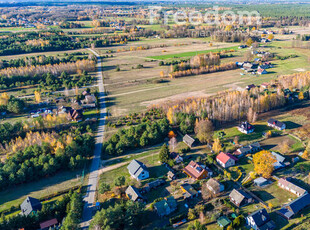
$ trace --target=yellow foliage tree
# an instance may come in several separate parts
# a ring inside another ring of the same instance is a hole
[[[254,170],[255,172],[265,178],[270,178],[272,173],[274,169],[274,164],[276,161],[275,157],[274,157],[270,151],[269,151],[264,150],[257,153],[253,156]]]
[[[173,121],[174,113],[172,108],[169,108],[167,114],[167,119],[169,120],[170,124],[171,124],[175,123]]]
[[[40,103],[41,101],[41,93],[39,91],[35,91],[34,93],[35,95],[35,99],[37,103]]]
[[[304,99],[304,95],[303,92],[300,92],[298,96],[299,101],[300,100],[303,100]]]
[[[221,139],[217,138],[213,140],[215,141],[214,142],[212,148],[212,150],[216,153],[220,153],[218,152],[222,151],[222,146],[220,142],[220,140]]]
[[[274,35],[273,34],[269,34],[268,37],[269,40],[273,40],[274,39]]]

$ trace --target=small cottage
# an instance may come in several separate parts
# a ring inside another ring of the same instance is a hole
[[[233,189],[229,196],[231,202],[237,206],[237,207],[241,207],[251,203],[254,201],[252,197],[247,193],[245,191],[238,189],[240,190]]]
[[[147,167],[141,162],[137,160],[132,160],[130,164],[129,164],[127,168],[129,172],[132,177],[139,181],[142,180],[149,178],[149,173]]]
[[[228,153],[221,152],[216,158],[217,163],[223,167],[223,168],[227,168],[235,165],[237,160],[238,159]]]
[[[254,131],[254,126],[247,122],[243,122],[238,126],[238,130],[243,133],[247,134],[255,132]]]

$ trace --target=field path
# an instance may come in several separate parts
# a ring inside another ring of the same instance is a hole
[[[98,128],[96,137],[96,141],[94,153],[94,156],[92,160],[87,188],[87,192],[84,198],[85,205],[83,211],[82,221],[81,226],[82,229],[88,229],[91,220],[93,215],[93,206],[95,199],[95,194],[98,180],[99,176],[99,171],[101,159],[101,153],[105,128],[105,122],[107,110],[105,104],[105,92],[103,83],[103,79],[102,66],[101,59],[98,53],[91,49],[87,49],[97,56],[97,80],[99,87],[99,91],[98,102],[100,106],[100,115]]]

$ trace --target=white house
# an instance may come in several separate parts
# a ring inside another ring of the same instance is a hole
[[[270,127],[274,128],[278,130],[284,130],[286,127],[285,123],[279,121],[272,118],[271,118],[267,121],[267,125]]]
[[[127,168],[129,172],[132,177],[139,181],[142,180],[149,178],[149,173],[146,166],[141,162],[136,160],[132,160],[130,164],[129,164]]]
[[[227,153],[221,152],[216,158],[216,160],[220,166],[221,165],[223,168],[227,168],[235,165],[237,159],[229,154]]]

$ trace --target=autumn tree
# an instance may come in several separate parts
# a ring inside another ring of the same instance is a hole
[[[298,94],[298,98],[299,100],[303,100],[304,99],[304,95],[303,92],[301,92]]]
[[[207,143],[211,141],[213,136],[213,130],[214,130],[212,122],[209,120],[200,120],[195,126],[195,132],[197,137],[201,143]]]
[[[251,108],[250,107],[247,114],[247,118],[248,122],[253,123],[251,122],[256,122],[257,118],[257,113]]]
[[[35,99],[37,103],[40,103],[41,101],[41,93],[39,91],[35,91],[34,93],[35,95]]]
[[[212,150],[216,153],[220,153],[218,152],[222,151],[222,145],[219,138],[215,138],[217,139],[214,139],[214,144],[213,142]]]
[[[269,151],[264,150],[257,153],[253,156],[254,170],[255,172],[265,178],[270,178],[272,173],[274,169],[274,164],[276,161],[275,157],[274,157],[270,151]]]
[[[170,124],[173,124],[174,122],[174,113],[172,108],[169,108],[167,114],[167,118]]]
[[[246,43],[248,45],[246,46],[250,46],[255,42],[251,39],[253,38],[249,38]]]

